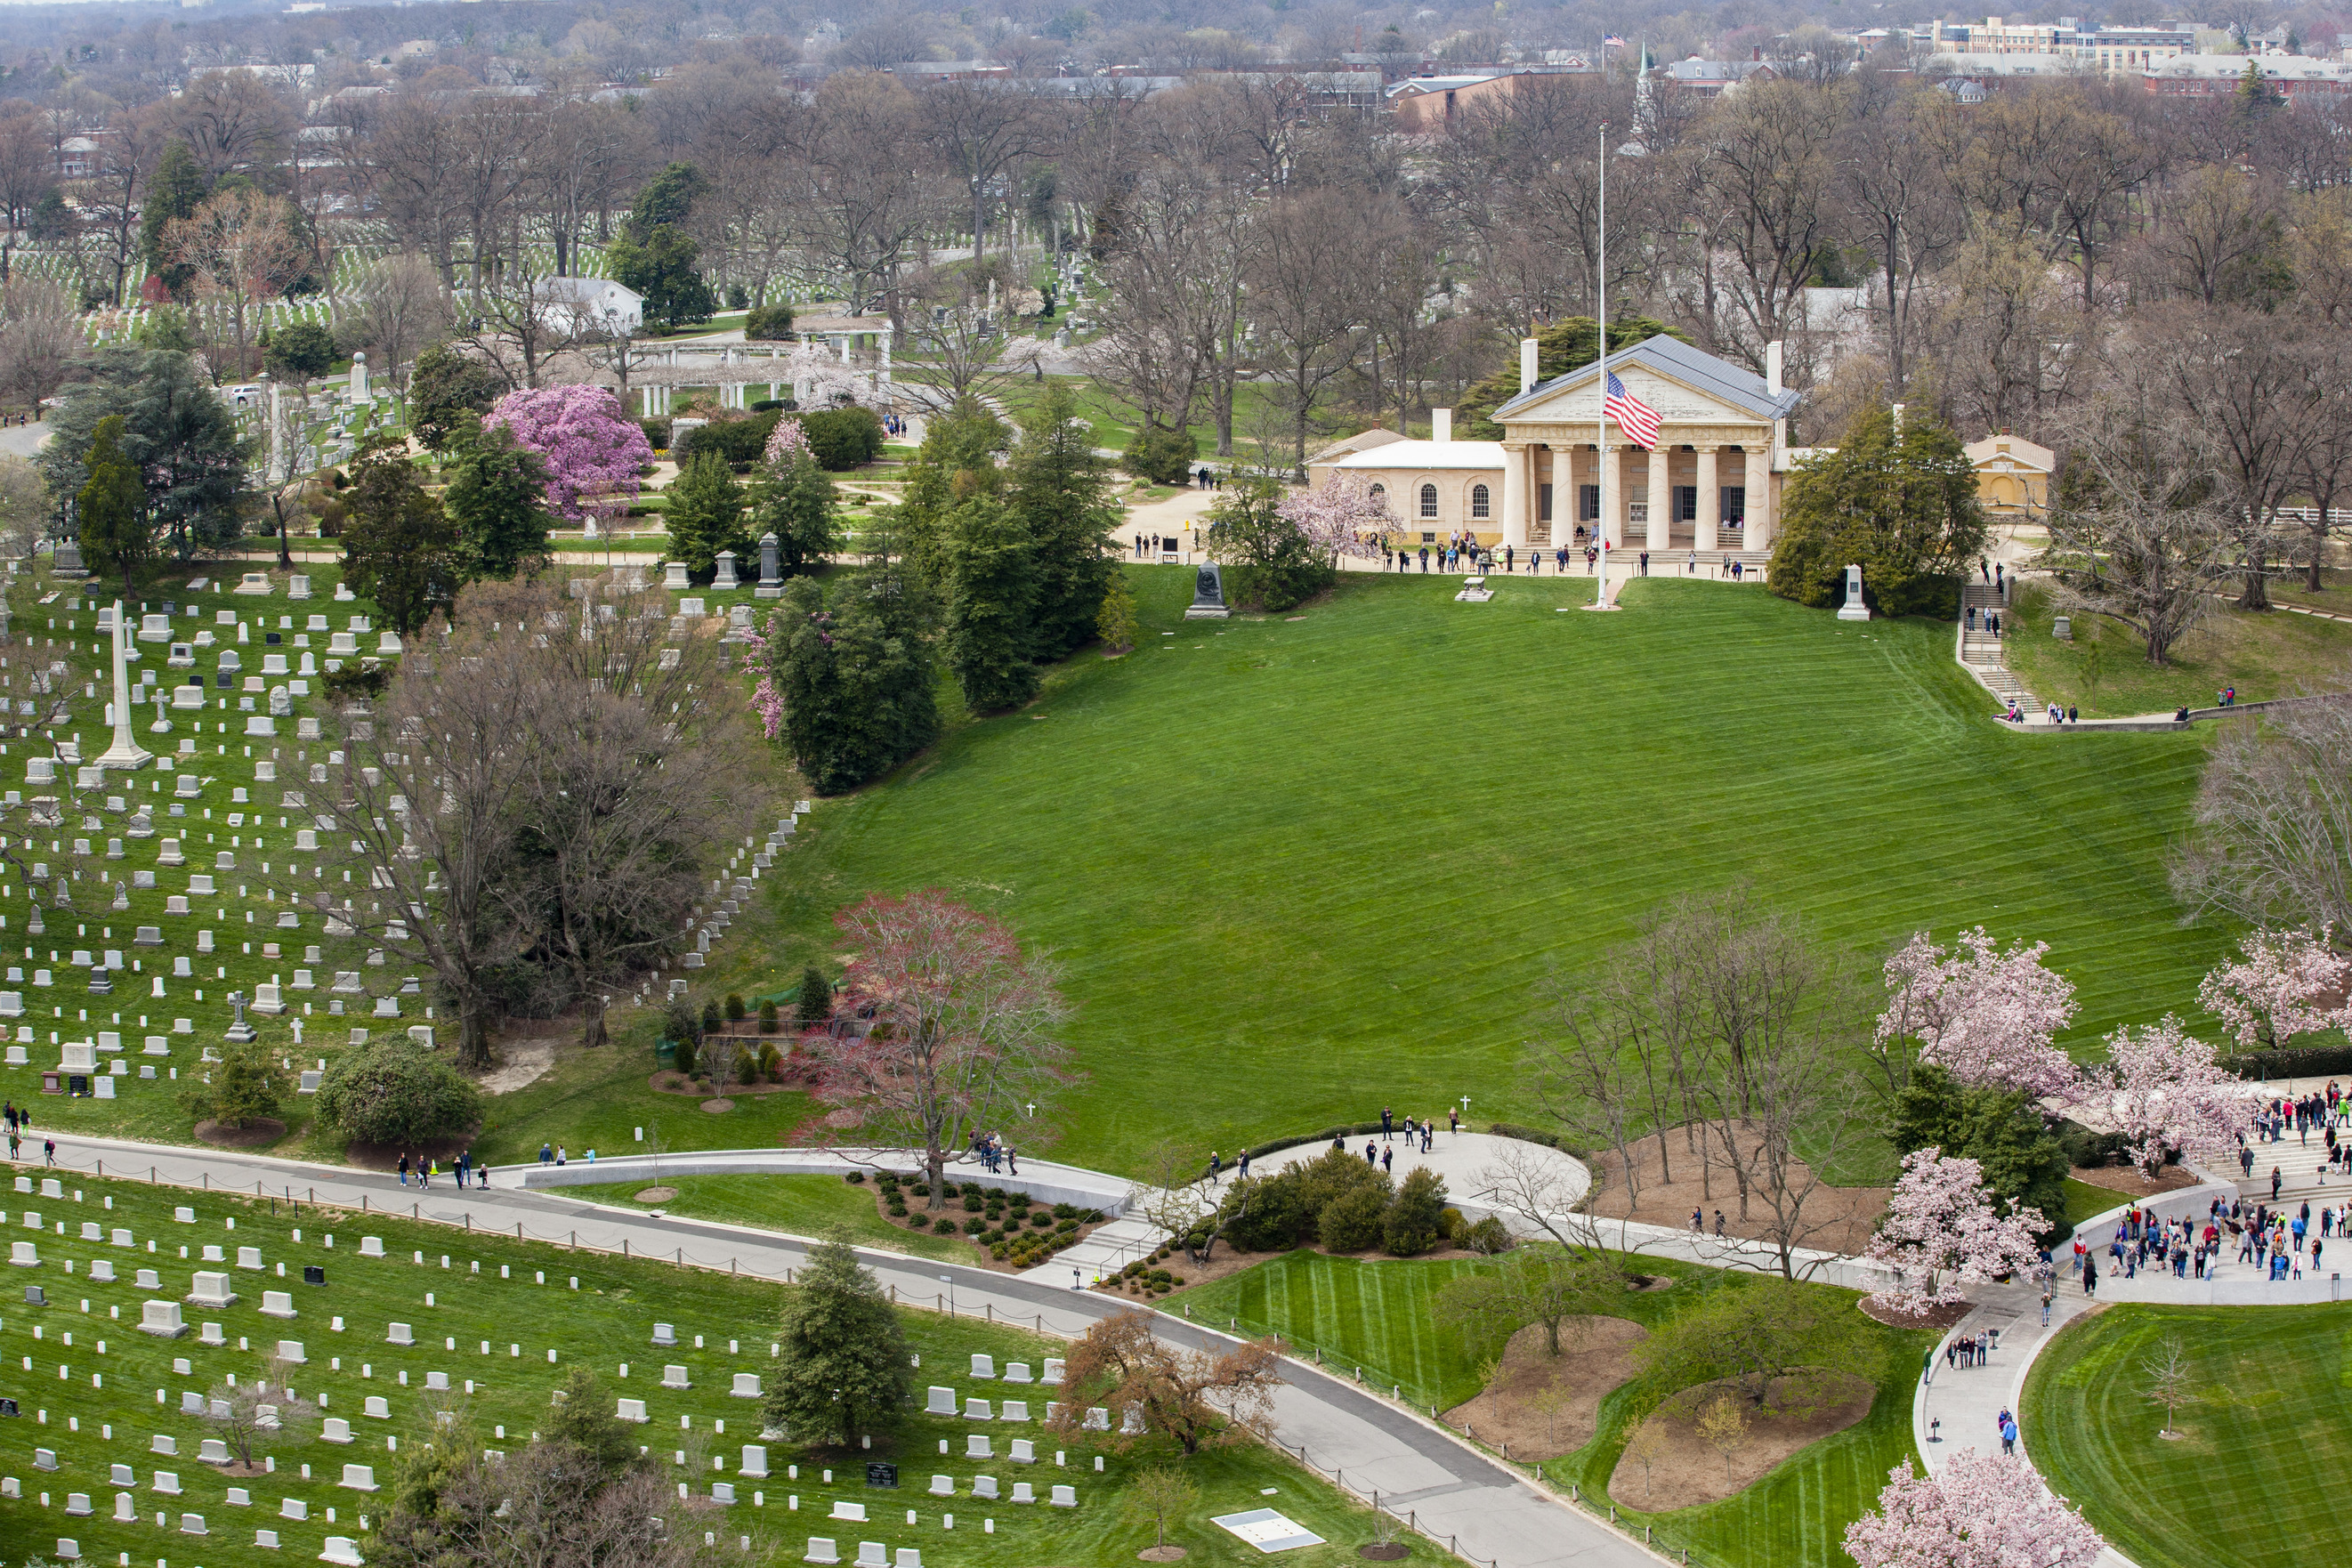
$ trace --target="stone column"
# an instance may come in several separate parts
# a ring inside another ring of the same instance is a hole
[[[1505,544],[1525,549],[1534,500],[1530,478],[1531,452],[1526,443],[1507,442],[1503,443],[1502,534]],[[1417,514],[1417,502],[1411,503],[1409,510]]]
[[[1773,537],[1772,520],[1770,514],[1769,448],[1751,446],[1746,450],[1746,548],[1750,551],[1769,551]]]
[[[1648,455],[1648,489],[1645,546],[1653,554],[1662,556],[1670,544],[1672,488],[1671,483],[1671,450],[1662,440]]]
[[[1697,447],[1696,503],[1694,539],[1696,549],[1711,552],[1718,547],[1717,526],[1720,511],[1717,469],[1717,449],[1710,446]]]
[[[1643,459],[1639,448],[1626,443],[1613,447],[1615,467],[1612,475],[1612,537],[1619,548],[1638,549],[1642,547],[1631,525],[1630,505],[1635,479],[1642,475]]]

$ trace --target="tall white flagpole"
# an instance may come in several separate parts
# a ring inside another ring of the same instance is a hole
[[[1596,426],[1596,492],[1598,500],[1595,532],[1599,572],[1596,606],[1604,607],[1608,605],[1608,553],[1607,523],[1610,510],[1607,489],[1607,396],[1606,220],[1606,135],[1609,125],[1604,121],[1599,130],[1600,175],[1597,242],[1598,271],[1597,310],[1598,326],[1598,363],[1601,373],[1598,380],[1599,408]]]

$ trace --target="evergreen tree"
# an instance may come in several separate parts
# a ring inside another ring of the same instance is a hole
[[[1034,697],[1039,682],[1032,624],[1037,595],[1036,569],[1030,537],[1010,507],[995,497],[976,496],[957,508],[950,518],[946,553],[946,658],[969,708],[977,714],[1018,708]]]
[[[695,201],[709,191],[709,181],[693,165],[673,161],[642,186],[623,226],[625,237],[642,243],[656,228],[681,225],[689,216]]]
[[[167,547],[176,559],[187,560],[200,550],[236,539],[244,525],[240,510],[248,448],[229,406],[199,375],[190,354],[124,344],[100,348],[88,365],[88,380],[63,389],[58,412],[48,420],[51,437],[35,459],[54,495],[78,495],[89,478],[85,461],[99,422],[112,415],[123,417],[121,450],[137,468],[145,494],[145,518],[158,552]]]
[[[1859,416],[1833,452],[1820,454],[1791,475],[1783,491],[1780,523],[1767,577],[1769,591],[1801,604],[1822,608],[1840,599],[1847,563],[1862,565],[1866,600],[1881,613],[1958,616],[1958,574],[1983,546],[1986,531],[1975,470],[1958,436],[1948,427],[1913,410],[1897,436],[1891,410],[1884,405]]]
[[[831,1016],[833,1002],[831,986],[823,972],[813,964],[804,968],[799,984],[796,1000],[796,1018],[801,1027],[805,1028],[821,1026]]]
[[[641,295],[644,320],[668,330],[709,321],[716,310],[716,300],[697,268],[699,245],[693,237],[675,226],[665,225],[652,228],[642,241],[621,237],[610,248],[608,258],[612,279]]]
[[[265,363],[272,374],[289,380],[308,380],[325,375],[340,356],[333,333],[327,328],[314,321],[296,321],[269,333],[265,343]]]
[[[2023,1091],[1959,1085],[1943,1067],[1929,1063],[1914,1066],[1908,1081],[1895,1098],[1887,1136],[1898,1157],[1932,1145],[1949,1157],[1977,1159],[1987,1186],[2013,1208],[2021,1205],[2034,1206],[2053,1221],[2066,1211],[2064,1186],[2071,1166],[2064,1144],[2050,1129],[2039,1105]]]
[[[211,193],[210,184],[184,140],[175,139],[167,145],[141,193],[141,255],[151,275],[159,277],[164,289],[174,298],[184,298],[195,268],[167,259],[164,230],[170,222],[193,216]]]
[[[610,1478],[620,1474],[637,1456],[638,1445],[632,1428],[615,1416],[613,1400],[606,1396],[596,1375],[587,1368],[575,1366],[569,1372],[559,1399],[546,1416],[546,1440],[568,1445],[591,1460]]]
[[[1123,652],[1131,649],[1135,643],[1137,622],[1135,599],[1123,571],[1115,570],[1097,616],[1096,633],[1108,652]]]
[[[782,613],[782,634],[769,643],[769,679],[782,705],[784,739],[796,764],[819,794],[839,794],[877,776],[934,741],[939,726],[924,602],[906,590],[901,574],[887,569],[858,574],[843,582],[829,598],[819,579],[800,577],[788,587]]]
[[[777,537],[780,574],[788,578],[822,565],[834,549],[837,496],[836,488],[813,454],[804,450],[772,467],[754,488],[748,532],[755,536],[772,532]]]
[[[407,391],[410,428],[425,449],[437,451],[462,428],[468,416],[478,419],[489,411],[506,387],[498,374],[489,365],[468,358],[445,343],[425,349],[416,359]]]
[[[1007,499],[1031,544],[1035,591],[1032,616],[1032,646],[1035,658],[1057,660],[1093,639],[1106,595],[1119,568],[1106,552],[1104,539],[1120,523],[1120,508],[1110,499],[1108,465],[1093,452],[1090,431],[1077,422],[1075,395],[1065,385],[1054,383],[1045,397],[1022,416],[1023,440],[1013,451],[1008,471]]]
[[[440,502],[424,489],[409,459],[399,448],[385,445],[370,451],[352,469],[352,486],[343,493],[349,510],[342,533],[345,577],[358,594],[374,601],[391,628],[405,637],[424,628],[435,613],[451,604],[466,580],[464,540]]]
[[[737,482],[725,458],[715,452],[703,452],[689,458],[679,479],[668,488],[666,517],[674,558],[684,562],[694,575],[707,578],[715,572],[718,552],[732,550],[741,558],[751,549],[751,539],[745,527],[743,487]]]
[[[950,515],[961,502],[975,494],[996,494],[1003,482],[994,455],[1006,449],[1006,430],[976,399],[965,398],[946,413],[929,420],[918,456],[907,468],[901,504],[889,513],[890,549],[907,562],[917,583],[932,597],[940,594],[945,570],[945,547]]]
[[[538,454],[517,444],[510,431],[502,426],[486,430],[477,422],[467,422],[453,444],[456,461],[442,502],[464,542],[474,576],[509,580],[526,568],[535,572],[549,558],[549,532],[554,520],[544,506],[545,464]]]
[[[899,1318],[874,1277],[860,1267],[844,1229],[836,1228],[808,1254],[808,1262],[781,1316],[779,1340],[783,1348],[763,1412],[769,1424],[789,1432],[795,1440],[847,1447],[874,1427],[893,1426],[910,1399],[913,1386],[909,1352]]]
[[[156,554],[156,542],[146,515],[146,496],[138,468],[121,450],[126,420],[119,414],[99,420],[83,462],[89,478],[76,496],[78,536],[86,566],[96,574],[121,574],[125,598],[134,595],[136,576]]]

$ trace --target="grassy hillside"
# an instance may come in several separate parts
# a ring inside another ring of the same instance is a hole
[[[2019,737],[1987,723],[1982,695],[1952,664],[1948,626],[1881,622],[1852,626],[1748,590],[1654,580],[1632,585],[1622,614],[1559,613],[1590,593],[1581,581],[1501,579],[1492,604],[1456,605],[1450,578],[1350,576],[1329,600],[1296,617],[1184,623],[1190,571],[1129,566],[1147,620],[1140,649],[1118,661],[1081,655],[1027,711],[968,726],[888,782],[817,809],[781,879],[779,976],[835,946],[831,915],[864,890],[937,886],[1001,914],[1064,965],[1085,1082],[1071,1092],[1062,1158],[1126,1167],[1170,1134],[1205,1151],[1394,1109],[1433,1114],[1468,1094],[1474,1115],[1509,1114],[1537,979],[1624,937],[1640,913],[1674,894],[1749,879],[1866,965],[1916,927],[2043,938],[2082,990],[2078,1050],[2119,1023],[2188,1006],[2223,936],[2179,927],[2161,867],[2201,763],[2201,736]]]

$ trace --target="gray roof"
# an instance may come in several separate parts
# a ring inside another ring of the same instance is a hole
[[[1762,377],[1731,363],[1704,353],[1668,335],[1661,334],[1608,355],[1606,363],[1612,369],[1630,364],[1642,364],[1762,420],[1785,418],[1798,405],[1801,396],[1793,390],[1772,394]],[[1598,367],[1589,364],[1538,384],[1499,406],[1493,416],[1497,419],[1526,405],[1595,376]]]

